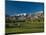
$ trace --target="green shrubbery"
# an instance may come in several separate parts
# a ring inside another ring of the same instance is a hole
[[[37,18],[39,19],[32,18],[34,19],[30,19],[20,20],[6,20],[6,27],[11,27],[9,26],[13,27],[11,26],[16,27],[23,26],[27,24],[43,24],[44,23],[44,19],[42,18]]]

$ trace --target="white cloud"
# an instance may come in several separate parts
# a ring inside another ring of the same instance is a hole
[[[39,12],[35,12],[38,13],[43,13],[43,11],[37,11]]]

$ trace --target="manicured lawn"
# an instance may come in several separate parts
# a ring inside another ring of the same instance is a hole
[[[44,30],[44,24],[42,23],[37,23],[39,24],[35,23],[22,23],[22,26],[21,27],[13,28],[6,28],[6,32],[9,33],[16,33],[21,32],[19,33],[23,32],[21,33],[26,33],[29,32],[27,33],[38,32],[43,32]]]
[[[35,33],[39,32],[43,32],[45,30],[42,28],[37,28],[27,29],[15,28],[9,28],[9,30],[8,28],[6,32],[9,33],[17,33],[19,32],[22,33],[20,32],[25,33],[31,33],[34,32],[32,33],[37,32]]]

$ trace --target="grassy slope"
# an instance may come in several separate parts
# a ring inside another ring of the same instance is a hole
[[[44,30],[44,25],[43,18],[42,20],[41,18],[39,23],[38,21],[33,19],[34,20],[27,20],[24,22],[16,22],[23,25],[20,26],[22,27],[14,28],[6,28],[6,32],[8,33],[12,33],[21,32],[25,33],[26,32],[30,32],[28,33],[33,32],[43,32]]]

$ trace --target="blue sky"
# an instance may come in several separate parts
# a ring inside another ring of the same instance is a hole
[[[38,11],[43,11],[44,9],[44,4],[43,3],[39,3],[29,2],[24,2],[12,1],[7,1],[6,4],[6,8],[5,6],[6,10],[6,14],[12,15],[21,13],[25,13],[29,14],[30,13],[34,13]]]

